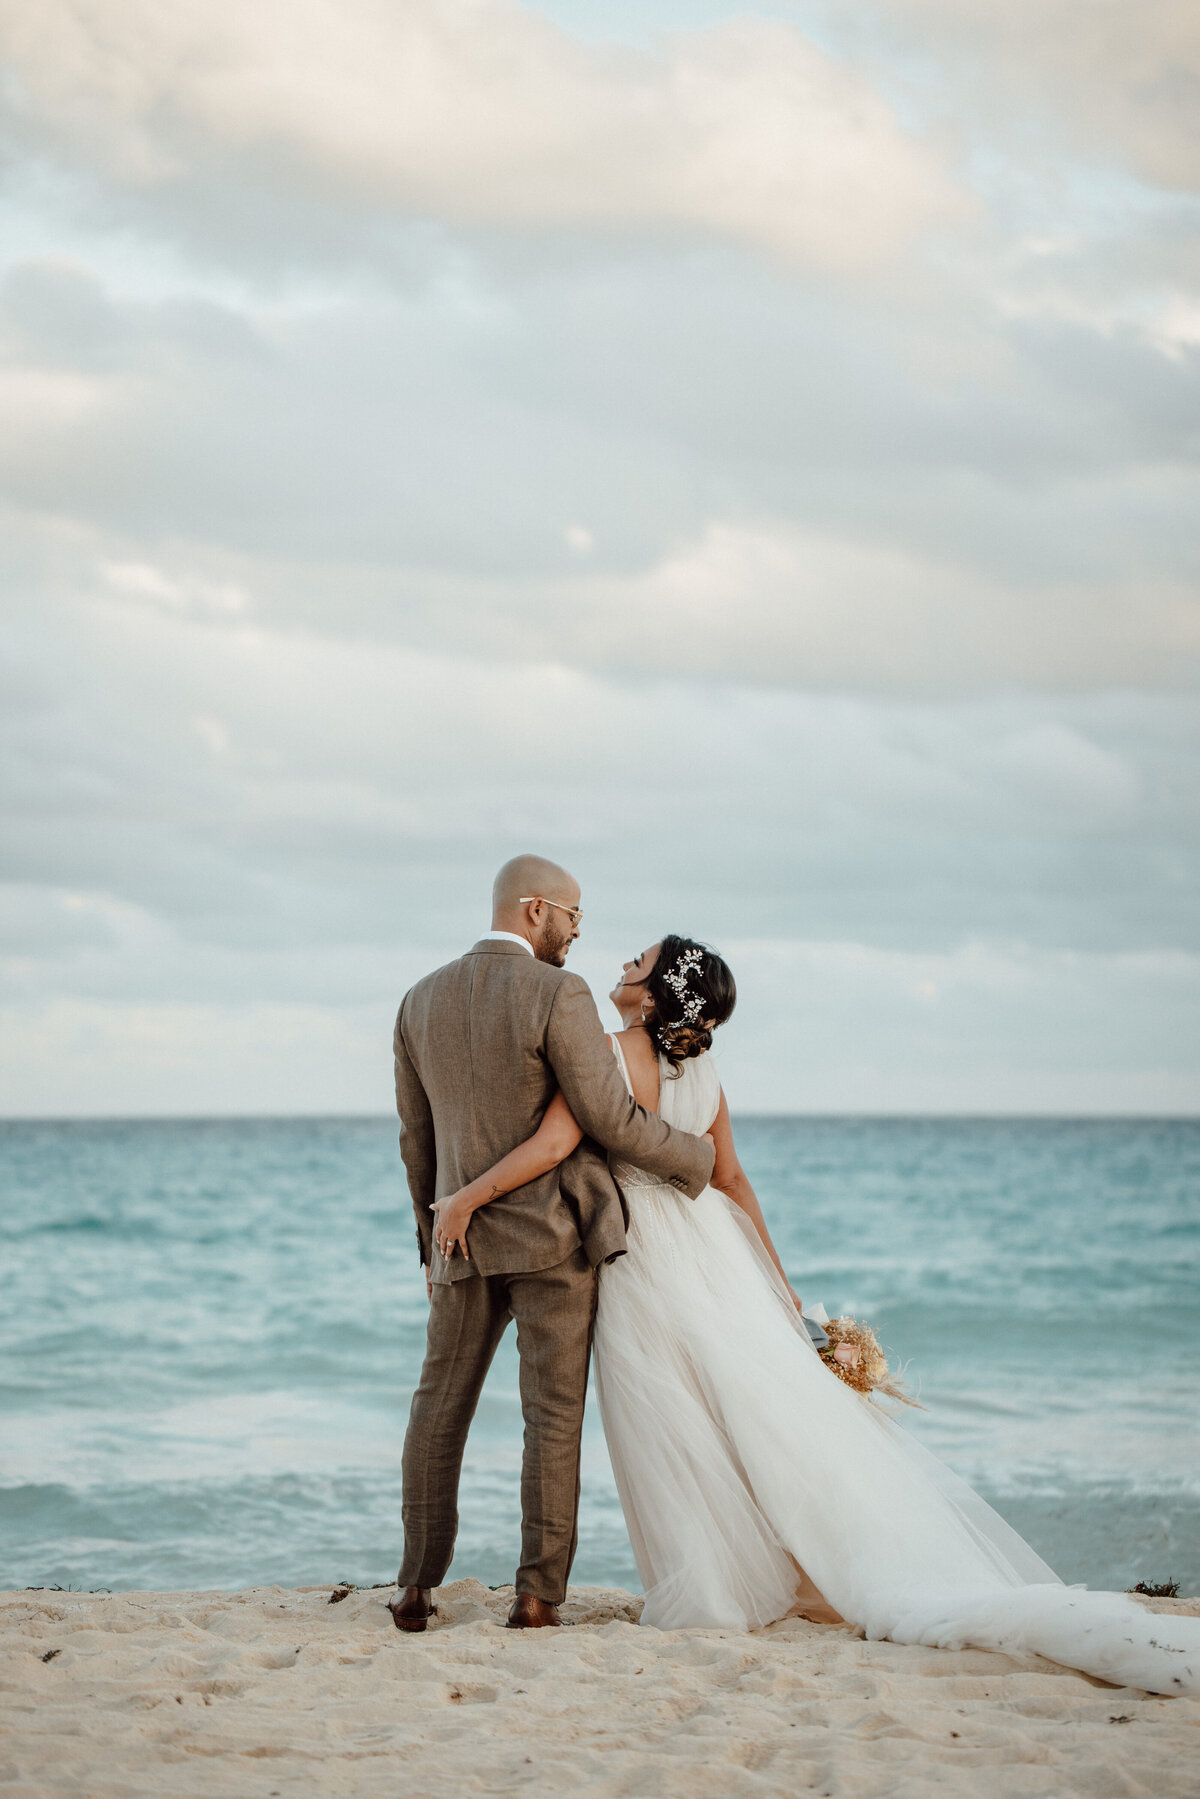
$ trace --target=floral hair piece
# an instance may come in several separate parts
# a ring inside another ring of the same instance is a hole
[[[671,970],[665,973],[662,978],[665,985],[672,990],[681,1010],[684,1023],[695,1024],[703,1013],[703,1001],[700,996],[689,991],[689,975],[700,967],[701,953],[700,948],[692,947],[682,952]]]

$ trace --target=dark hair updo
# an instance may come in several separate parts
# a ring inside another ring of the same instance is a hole
[[[683,1062],[710,1049],[714,1030],[731,1016],[736,1002],[736,985],[727,963],[709,947],[673,933],[663,937],[657,961],[645,980],[646,991],[654,1004],[654,1013],[645,1020],[645,1027],[658,1053],[666,1059],[675,1077],[680,1074]]]

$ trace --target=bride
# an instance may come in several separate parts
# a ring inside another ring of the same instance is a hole
[[[611,995],[624,1027],[609,1040],[633,1097],[680,1129],[711,1134],[717,1151],[712,1183],[694,1202],[630,1165],[613,1165],[629,1209],[628,1253],[600,1269],[594,1343],[596,1389],[614,1473],[646,1598],[641,1622],[664,1629],[696,1626],[754,1629],[790,1613],[859,1627],[868,1638],[1041,1655],[1114,1683],[1167,1694],[1200,1693],[1200,1620],[1151,1615],[1129,1597],[1066,1586],[998,1514],[870,1400],[841,1383],[817,1355],[736,1152],[729,1112],[709,1050],[713,1031],[731,1015],[737,992],[722,958],[690,939],[669,935],[627,964]],[[468,1222],[478,1206],[535,1178],[571,1152],[582,1134],[561,1093],[554,1098],[537,1133],[470,1185],[436,1203],[437,1233],[443,1252],[469,1255]]]

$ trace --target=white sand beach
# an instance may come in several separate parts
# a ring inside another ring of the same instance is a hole
[[[91,1799],[164,1799],[199,1794],[245,1799],[354,1795],[560,1794],[697,1796],[814,1794],[862,1799],[923,1799],[923,1795],[1191,1799],[1200,1789],[1200,1700],[1159,1698],[1107,1685],[1040,1660],[867,1643],[842,1630],[791,1619],[760,1633],[643,1630],[636,1623],[641,1601],[619,1590],[572,1588],[561,1631],[507,1632],[502,1623],[512,1594],[463,1579],[441,1590],[439,1619],[421,1636],[397,1633],[385,1608],[386,1590],[356,1590],[332,1604],[330,1587],[176,1594],[13,1592],[1,1595],[0,1789],[14,1796],[84,1793]],[[1152,1610],[1200,1613],[1196,1599],[1150,1602]]]

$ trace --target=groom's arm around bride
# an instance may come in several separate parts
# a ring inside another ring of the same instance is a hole
[[[537,957],[512,936],[496,934],[480,940],[464,957],[420,981],[404,999],[396,1024],[394,1046],[401,1149],[412,1197],[421,1258],[435,1283],[551,1266],[582,1245],[593,1267],[625,1249],[624,1204],[602,1151],[634,1164],[695,1198],[711,1176],[713,1152],[709,1141],[674,1129],[632,1100],[609,1049],[591,992],[582,978]],[[476,1213],[472,1225],[471,1260],[443,1261],[433,1243],[432,1202],[466,1184],[534,1132],[556,1088],[560,1088],[586,1139],[565,1163]]]

